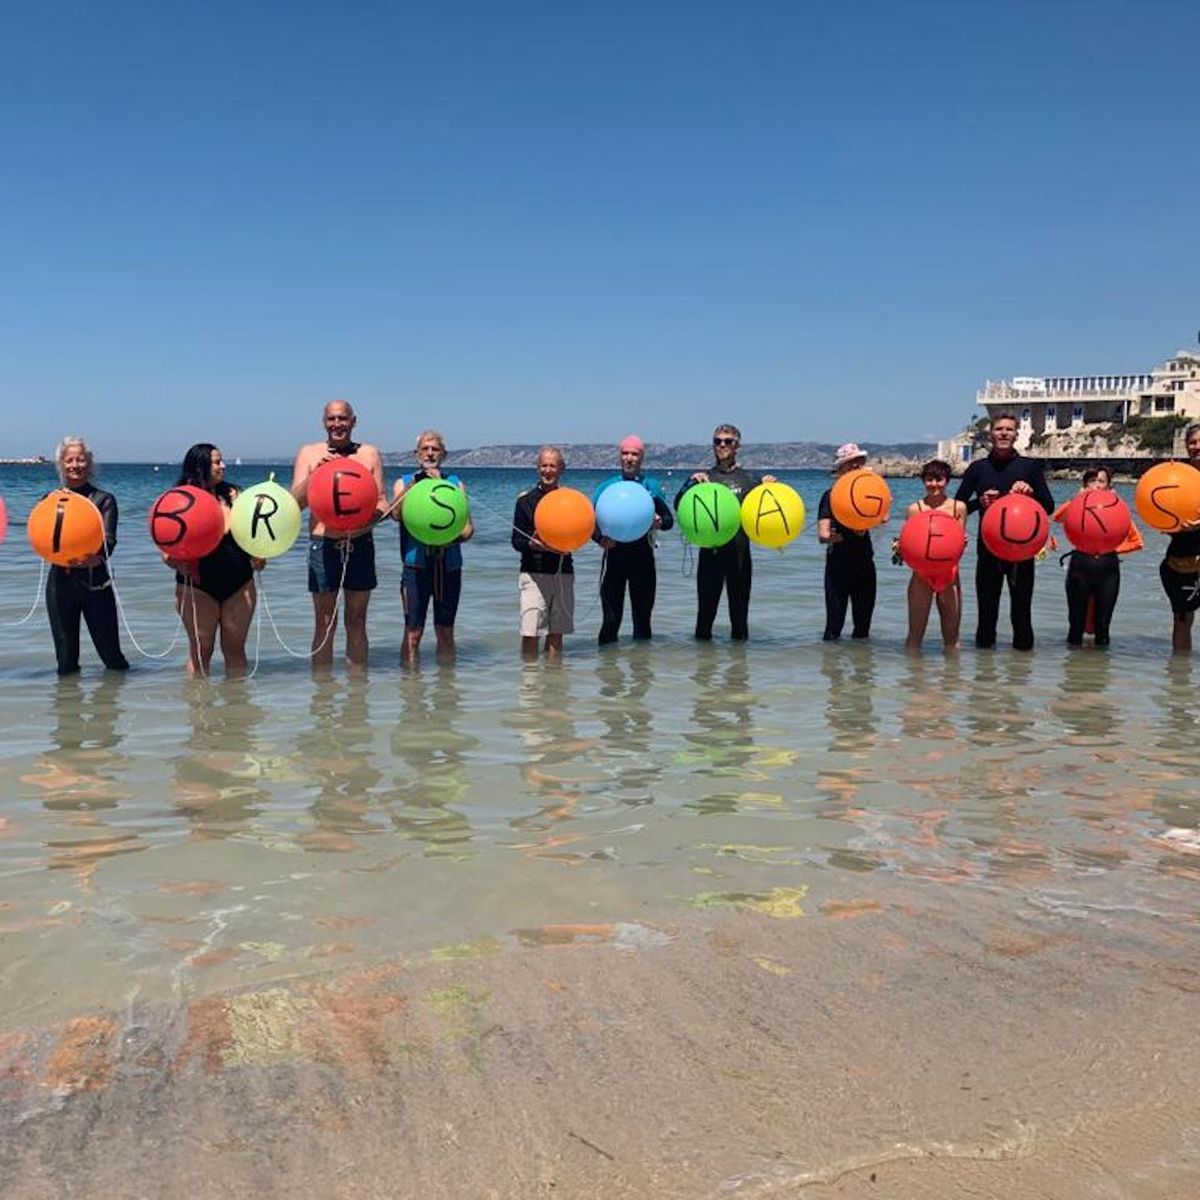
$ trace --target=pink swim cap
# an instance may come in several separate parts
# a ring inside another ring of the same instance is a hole
[[[619,444],[618,451],[636,451],[644,453],[645,447],[643,440],[636,435],[631,434],[623,439]]]

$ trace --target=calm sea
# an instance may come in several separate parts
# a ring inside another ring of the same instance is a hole
[[[250,636],[250,679],[188,680],[171,581],[145,531],[149,504],[174,479],[168,466],[104,465],[96,481],[118,495],[122,517],[114,564],[133,669],[122,678],[103,674],[85,637],[83,675],[59,682],[23,515],[54,480],[48,468],[0,468],[11,524],[0,555],[0,1072],[15,1080],[24,1041],[101,1013],[115,1023],[110,1070],[122,1071],[117,1046],[132,1008],[263,990],[320,971],[475,946],[506,953],[516,931],[595,928],[641,948],[724,912],[775,930],[884,910],[958,915],[969,937],[1070,939],[1079,961],[1153,947],[1135,959],[1139,985],[1153,996],[1195,955],[1200,875],[1195,667],[1169,655],[1169,616],[1157,582],[1158,536],[1126,562],[1110,652],[1066,650],[1063,575],[1054,555],[1038,567],[1035,654],[999,651],[945,656],[932,630],[919,657],[904,653],[906,570],[888,563],[889,530],[875,535],[880,588],[871,644],[822,645],[822,551],[815,538],[815,504],[829,477],[815,472],[783,473],[802,493],[811,517],[801,540],[781,553],[756,550],[750,643],[729,645],[723,611],[713,645],[693,643],[694,560],[674,532],[662,538],[654,644],[597,650],[599,551],[577,554],[577,630],[561,667],[529,666],[517,657],[516,556],[508,543],[513,502],[532,472],[464,471],[479,533],[467,547],[457,664],[439,668],[429,653],[418,671],[401,670],[398,538],[380,537],[380,585],[370,604],[370,673],[313,680],[305,655],[312,627],[302,542],[263,573],[259,620]],[[27,1113],[50,1103],[41,1079],[51,1047],[11,1102]],[[1036,955],[1012,952],[1003,968],[1023,986],[1040,987]],[[763,987],[794,985],[802,965],[760,971]],[[894,1000],[897,1028],[923,1020],[909,993]],[[972,552],[968,550],[964,644],[973,632]],[[571,472],[563,481],[589,491],[604,473]],[[899,513],[920,485],[892,481]],[[255,483],[267,468],[230,468],[233,482]],[[1011,1135],[1022,1088],[997,1128]]]

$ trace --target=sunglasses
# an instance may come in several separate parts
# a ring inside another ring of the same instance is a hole
[[[737,445],[737,439],[733,437],[713,437],[712,443],[714,446]]]

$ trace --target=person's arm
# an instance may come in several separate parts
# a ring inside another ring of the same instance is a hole
[[[111,493],[98,492],[99,499],[93,498],[93,501],[101,515],[103,527],[103,549],[99,552],[73,562],[72,566],[91,568],[102,565],[115,548],[117,537],[118,509],[116,499]]]
[[[402,516],[403,498],[410,485],[410,477],[402,475],[396,481],[393,488],[393,502],[390,515],[396,522],[401,522]]]
[[[686,493],[699,482],[707,482],[708,477],[706,472],[701,471],[693,474],[686,480],[677,493],[674,500],[674,509],[678,511],[681,500]]]
[[[598,523],[597,523],[591,536],[591,540],[606,550],[613,548],[617,544],[614,540],[601,533]],[[593,494],[592,501],[594,508],[602,493],[622,476],[615,475],[602,480]]]
[[[306,446],[299,450],[294,461],[292,482],[290,486],[290,491],[302,509],[307,507],[308,503],[307,496],[309,476],[312,468],[311,461],[310,447]]]
[[[831,493],[827,491],[821,495],[818,507],[818,519],[817,528],[819,541],[824,544],[840,543],[843,539],[840,533],[834,526],[831,503]]]
[[[1039,502],[1045,511],[1049,514],[1055,511],[1055,502],[1040,465],[1038,465],[1032,473],[1033,477],[1030,481],[1035,499]]]
[[[653,496],[654,506],[659,528],[663,531],[669,531],[674,526],[674,517],[671,509],[661,492]]]
[[[967,515],[980,509],[980,502],[977,494],[978,488],[978,471],[975,464],[970,464],[965,471],[955,495],[955,500],[965,503]]]
[[[459,543],[468,541],[473,537],[475,530],[472,518],[470,514],[469,501],[468,497],[468,513],[467,520],[458,538]],[[466,498],[467,496],[467,491],[464,484],[461,480],[456,480],[457,486]]]
[[[389,514],[389,504],[387,498],[387,490],[381,454],[375,446],[368,446],[361,449],[364,459],[363,465],[368,467],[374,477],[377,488],[377,501],[374,521],[378,521],[386,518]]]
[[[522,554],[532,546],[534,529],[532,506],[527,503],[527,494],[522,494],[516,501],[512,523],[513,527],[511,538],[511,544],[518,553]]]
[[[118,507],[115,497],[110,493],[106,492],[99,508],[103,519],[104,533],[104,543],[107,554],[111,554],[117,543]]]
[[[1061,523],[1063,515],[1072,502],[1069,500],[1058,505],[1051,514],[1051,521]]]

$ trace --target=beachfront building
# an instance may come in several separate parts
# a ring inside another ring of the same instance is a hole
[[[1017,449],[1036,454],[1039,443],[1044,443],[1049,435],[1072,431],[1085,434],[1092,430],[1124,424],[1135,418],[1166,417],[1200,418],[1200,351],[1182,350],[1150,372],[1138,374],[1099,375],[1017,376],[1007,380],[989,381],[977,392],[976,401],[989,417],[1011,412],[1018,420]],[[939,453],[954,462],[968,463],[979,448],[977,439],[967,434],[939,443]]]

